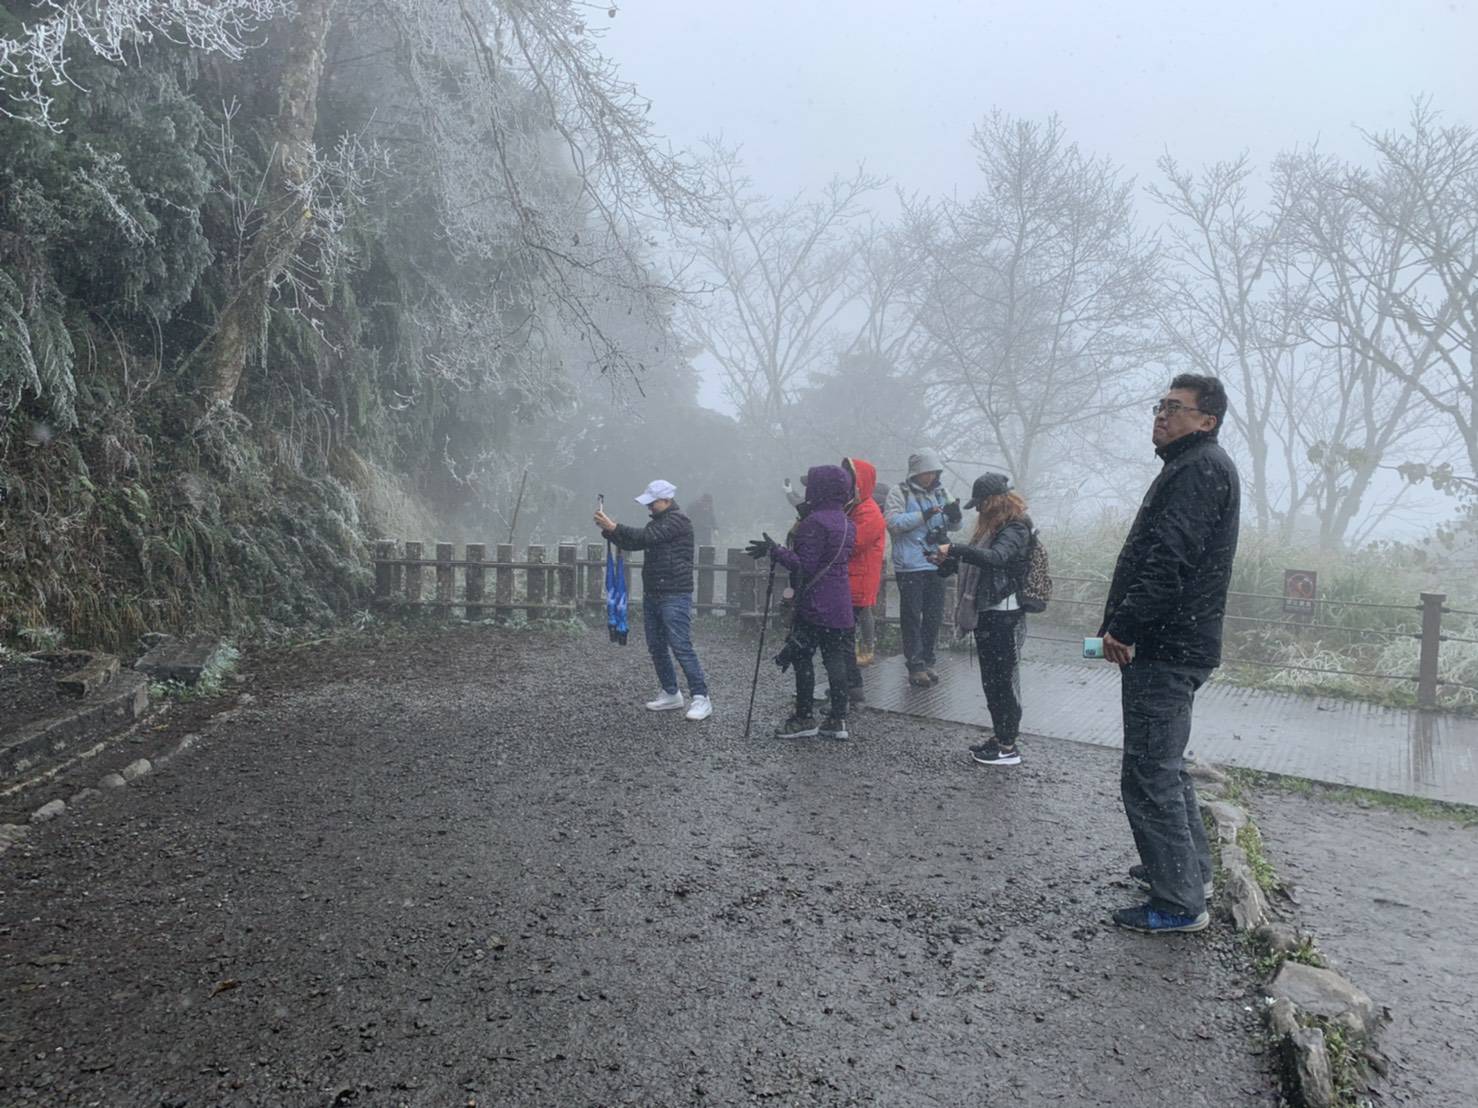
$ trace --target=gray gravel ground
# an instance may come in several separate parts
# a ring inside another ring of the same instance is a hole
[[[1478,895],[1474,883],[1478,825],[1379,807],[1361,807],[1319,791],[1304,796],[1266,787],[1257,793],[1251,807],[1268,843],[1267,852],[1281,876],[1297,885],[1301,921],[1344,974],[1391,1011],[1392,1021],[1381,1033],[1380,1044],[1395,1064],[1390,1079],[1380,1084],[1381,1103],[1427,1108],[1471,1108],[1478,1100],[1478,961]]]
[[[311,648],[247,661],[254,701],[163,770],[33,834],[0,860],[0,1104],[763,1104],[1246,1106],[1279,1102],[1252,1012],[1256,985],[1226,922],[1199,936],[1150,938],[1114,930],[1107,913],[1137,898],[1120,877],[1132,860],[1111,751],[1050,741],[1027,742],[1023,767],[997,771],[967,763],[968,732],[861,711],[852,743],[741,738],[752,646],[699,631],[719,711],[703,725],[640,708],[653,686],[643,646],[612,647],[600,633],[574,638],[469,628],[421,638]],[[785,706],[786,680],[766,663],[758,720],[773,724]],[[199,728],[186,712],[168,726]]]

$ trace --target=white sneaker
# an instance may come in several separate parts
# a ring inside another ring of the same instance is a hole
[[[710,699],[707,695],[694,695],[690,706],[686,714],[686,720],[699,721],[709,718],[712,713],[712,705]]]
[[[650,711],[661,711],[682,709],[686,703],[680,691],[669,694],[664,692],[655,699],[647,702],[645,706]]]

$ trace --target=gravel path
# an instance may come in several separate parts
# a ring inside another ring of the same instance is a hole
[[[1471,1108],[1478,1099],[1478,1006],[1478,968],[1472,953],[1478,946],[1478,893],[1473,884],[1474,858],[1478,856],[1478,826],[1379,807],[1363,807],[1319,793],[1303,796],[1268,787],[1257,793],[1252,807],[1277,870],[1297,885],[1302,921],[1346,975],[1392,1013],[1392,1023],[1380,1033],[1380,1045],[1393,1061],[1392,1077],[1381,1085],[1382,1103],[1427,1108]]]
[[[57,711],[67,703],[57,690],[56,679],[79,667],[22,658],[0,661],[0,740],[12,734],[25,725]]]
[[[254,701],[161,771],[43,828],[0,860],[0,1104],[767,1104],[1245,1106],[1278,1103],[1251,1011],[1255,988],[1228,924],[1201,935],[1153,939],[1114,930],[1106,913],[1135,898],[1121,880],[1132,850],[1117,795],[1115,753],[1066,743],[1031,743],[1021,769],[995,772],[965,761],[966,732],[862,711],[852,744],[741,739],[751,647],[699,630],[719,713],[705,725],[640,709],[652,681],[643,648],[614,648],[596,633],[574,638],[468,629],[386,643],[320,647],[248,660]],[[779,718],[786,682],[767,664],[758,720]]]

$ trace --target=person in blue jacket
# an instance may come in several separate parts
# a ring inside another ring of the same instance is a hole
[[[907,480],[889,489],[883,513],[892,542],[892,560],[899,594],[900,624],[905,661],[911,685],[926,687],[938,683],[939,677],[934,669],[936,643],[943,616],[944,582],[929,555],[927,537],[930,531],[941,526],[950,531],[961,527],[963,516],[958,500],[950,498],[941,483],[942,467],[934,450],[922,449],[909,456]]]

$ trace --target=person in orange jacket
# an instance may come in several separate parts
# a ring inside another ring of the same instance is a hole
[[[848,565],[849,580],[856,630],[853,649],[848,655],[847,664],[850,701],[860,703],[863,698],[863,680],[860,667],[873,662],[876,643],[874,611],[880,586],[886,540],[886,522],[874,496],[877,480],[874,464],[862,459],[844,458],[842,466],[853,478],[853,494],[848,503],[848,516],[856,530],[856,537]]]

